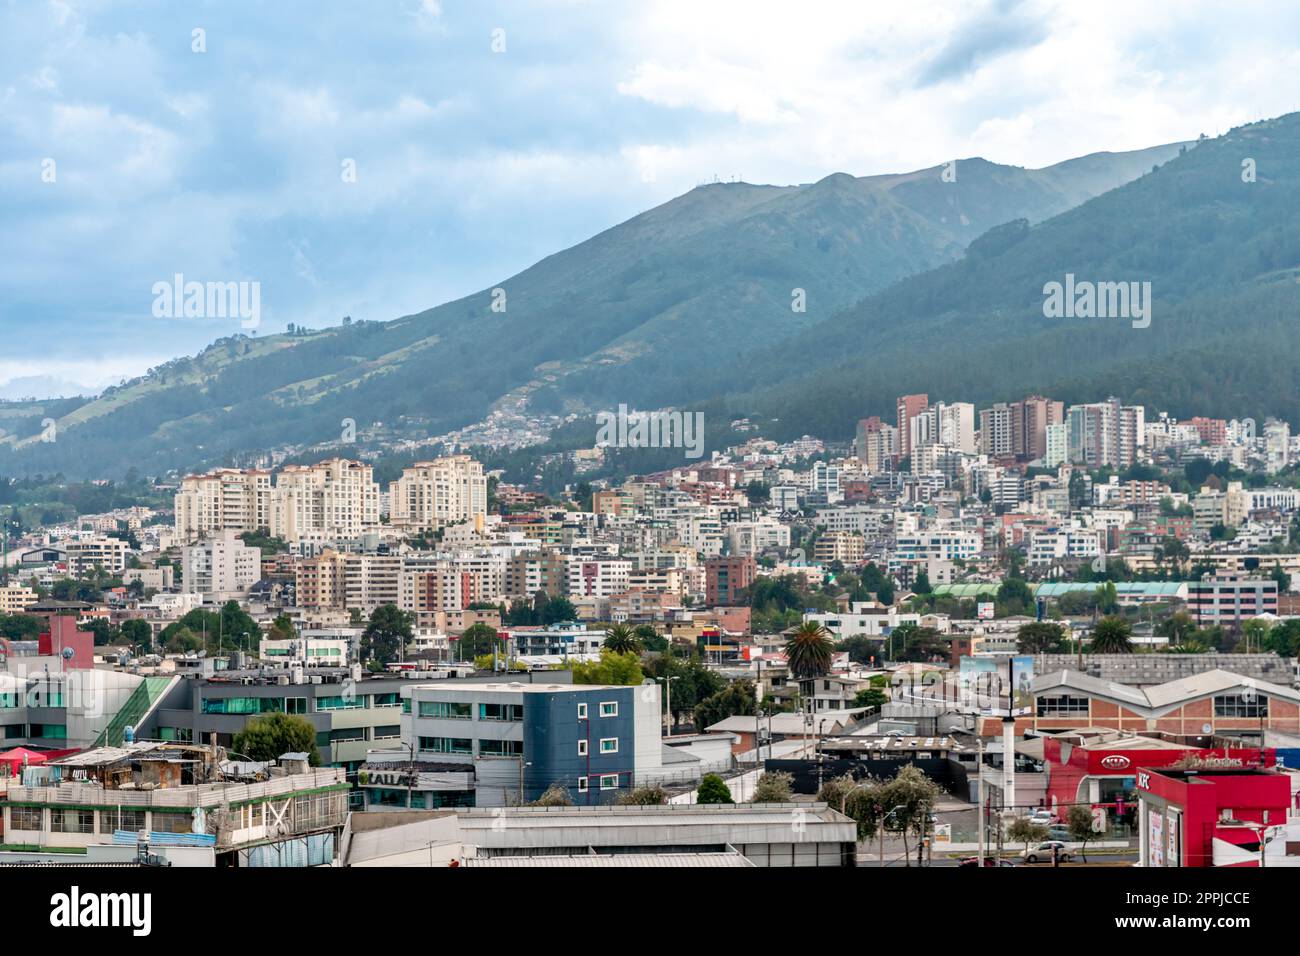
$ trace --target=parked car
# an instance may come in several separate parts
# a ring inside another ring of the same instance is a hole
[[[1060,862],[1069,862],[1072,858],[1068,847],[1063,841],[1055,840],[1048,840],[1022,851],[1021,856],[1026,864],[1052,861],[1055,851]]]
[[[1034,823],[1044,825],[1050,825],[1057,822],[1057,815],[1050,810],[1045,808],[1039,808],[1034,810],[1028,815],[1028,819]]]
[[[1068,826],[1064,824],[1054,824],[1049,827],[1048,840],[1066,842],[1071,839],[1070,831]]]

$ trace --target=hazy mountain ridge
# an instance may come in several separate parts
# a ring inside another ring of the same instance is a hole
[[[545,259],[492,288],[504,290],[504,313],[491,308],[502,296],[491,289],[394,321],[355,323],[308,334],[223,339],[193,358],[176,359],[128,385],[62,406],[55,443],[39,441],[41,419],[26,405],[0,405],[0,426],[20,435],[10,457],[0,454],[0,472],[62,471],[74,475],[120,474],[133,465],[145,472],[218,463],[234,453],[335,438],[345,417],[358,423],[414,421],[433,434],[477,420],[496,402],[546,369],[557,381],[535,390],[538,403],[556,408],[601,407],[620,401],[660,404],[736,390],[727,373],[749,386],[745,367],[723,373],[756,345],[780,343],[908,275],[954,260],[970,240],[1001,222],[1022,217],[1037,221],[1067,208],[1101,183],[1135,174],[1177,154],[1177,144],[1130,153],[1085,157],[1042,170],[1027,170],[974,159],[957,161],[955,182],[944,182],[939,168],[894,176],[856,178],[842,173],[796,188],[727,183],[705,185]],[[807,311],[791,309],[795,289],[803,290]]]

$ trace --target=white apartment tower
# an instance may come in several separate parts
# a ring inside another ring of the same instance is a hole
[[[339,539],[354,538],[379,525],[379,489],[373,478],[373,468],[366,463],[341,459],[333,459],[309,466],[288,466],[278,473],[272,496],[272,534],[291,543],[306,535],[316,533]]]
[[[206,474],[185,476],[175,497],[175,527],[178,541],[185,543],[193,542],[207,535],[227,531],[241,533],[271,528],[272,498],[271,472],[257,470],[219,469]]]
[[[393,483],[391,489],[391,524],[409,531],[433,531],[451,524],[479,519],[487,514],[487,484],[481,464],[465,455],[457,455],[426,462],[419,462],[404,470],[402,476]]]

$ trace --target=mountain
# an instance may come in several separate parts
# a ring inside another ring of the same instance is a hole
[[[386,322],[359,322],[324,330],[251,338],[240,335],[218,341],[196,357],[176,359],[95,398],[32,403],[0,403],[0,474],[64,471],[69,476],[119,475],[134,466],[145,474],[215,464],[258,449],[308,445],[337,437],[344,418],[363,428],[379,422],[400,435],[435,435],[481,419],[492,407],[526,398],[533,409],[558,412],[635,404],[677,404],[681,395],[712,397],[731,386],[725,375],[747,375],[740,357],[785,341],[909,275],[951,262],[978,236],[1009,220],[1043,221],[1176,157],[1179,143],[1128,153],[1099,153],[1034,171],[973,158],[905,174],[856,178],[842,173],[793,188],[725,182],[703,186],[544,260],[487,290],[418,314]]]
[[[781,344],[780,350],[760,347],[741,359],[747,376],[765,387],[734,390],[721,405],[775,420],[774,433],[848,436],[853,420],[873,413],[892,417],[896,395],[921,390],[940,400],[996,401],[1038,392],[1071,402],[1099,400],[1111,395],[1178,414],[1300,419],[1300,225],[1300,114],[1292,114],[1206,139],[1151,173],[1038,224],[1006,224],[971,244],[962,260],[903,280]],[[1048,283],[1064,283],[1068,273],[1078,282],[1150,282],[1152,309],[1148,328],[1120,318],[1048,318],[1044,311]],[[800,368],[791,369],[789,355],[801,356]]]

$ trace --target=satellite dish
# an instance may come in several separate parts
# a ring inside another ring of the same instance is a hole
[[[1213,732],[1213,727],[1211,723],[1206,723],[1202,725],[1201,730],[1204,735],[1209,735]]]
[[[71,660],[74,656],[75,653],[74,648],[70,647],[63,648],[61,653],[63,658],[66,660]]]

